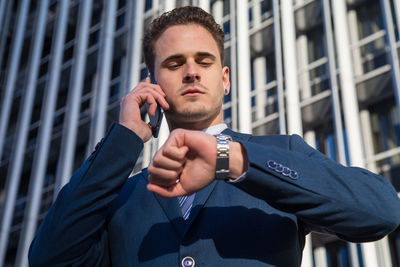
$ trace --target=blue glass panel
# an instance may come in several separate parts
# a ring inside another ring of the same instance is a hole
[[[359,261],[359,267],[364,267],[363,260],[362,251],[361,249],[361,245],[359,244],[357,244],[357,253]]]
[[[152,0],[146,0],[145,8],[145,12],[146,11],[152,8]]]
[[[343,133],[344,145],[345,152],[346,164],[349,165],[350,165],[349,152],[347,138],[347,133],[345,129],[343,129]]]
[[[229,109],[225,109],[223,112],[224,119],[231,118],[232,114],[231,116],[231,108],[227,108]]]
[[[349,267],[348,263],[349,261],[349,259],[346,247],[340,247],[339,250],[339,256],[341,264],[341,267]]]
[[[334,160],[336,160],[336,157],[335,142],[332,134],[328,134],[326,138],[326,140],[328,144],[329,153],[329,157]]]

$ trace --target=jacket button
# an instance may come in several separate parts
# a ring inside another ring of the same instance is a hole
[[[291,172],[291,170],[287,167],[283,167],[282,174],[285,176],[289,176]]]
[[[275,161],[270,160],[269,162],[268,160],[267,166],[271,169],[275,169],[277,164],[276,163]]]
[[[297,172],[292,170],[289,175],[290,178],[294,179],[298,179],[298,173]]]
[[[184,258],[183,258],[182,262],[182,266],[185,267],[191,267],[195,266],[195,262],[193,258],[188,256]]]
[[[282,173],[283,169],[284,166],[281,164],[277,164],[275,170],[276,172],[281,173]]]

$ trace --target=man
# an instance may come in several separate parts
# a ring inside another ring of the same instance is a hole
[[[233,132],[222,123],[222,97],[230,92],[229,69],[223,66],[223,33],[210,14],[196,7],[183,7],[164,14],[153,22],[144,39],[145,61],[157,84],[152,84],[149,78],[141,83],[122,99],[119,122],[112,125],[104,138],[63,189],[44,220],[30,249],[30,262],[32,266],[226,266],[300,266],[305,237],[310,231],[327,232],[349,241],[360,242],[377,240],[395,229],[400,223],[400,202],[395,191],[385,179],[366,170],[341,166],[310,147],[299,136],[253,136]],[[150,105],[149,114],[154,115],[157,103],[164,109],[171,133],[164,145],[155,155],[149,167],[133,177],[127,179],[145,143],[152,137],[151,129],[140,117],[140,107],[146,103]]]

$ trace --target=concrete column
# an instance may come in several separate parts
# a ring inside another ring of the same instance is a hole
[[[210,0],[199,0],[199,4],[198,4],[200,8],[201,8],[207,12],[210,12]]]
[[[315,266],[322,267],[328,267],[328,263],[327,258],[326,251],[325,247],[319,247],[314,250],[315,264]]]
[[[313,259],[312,240],[312,233],[311,233],[306,236],[306,242],[305,246],[303,250],[303,257],[301,265],[301,267],[313,267]],[[313,131],[307,131],[304,135],[304,140],[311,146],[315,148],[316,144],[315,132]]]
[[[163,0],[165,1],[164,4],[164,8],[163,12],[170,11],[176,7],[176,0]]]
[[[332,1],[333,18],[336,31],[335,32],[335,36],[338,62],[340,73],[340,81],[342,88],[342,100],[344,112],[345,126],[346,126],[350,159],[350,164],[354,166],[365,167],[363,152],[362,137],[360,123],[358,104],[354,79],[354,72],[352,68],[353,64],[352,60],[350,43],[349,38],[349,28],[347,14],[347,9],[345,0]],[[375,247],[373,243],[362,244],[363,255],[365,260],[364,263],[366,267],[379,266]]]
[[[362,143],[362,137],[359,118],[358,100],[356,94],[356,89],[354,80],[354,76],[350,44],[348,31],[349,27],[347,20],[347,13],[346,2],[343,0],[332,1],[333,17],[336,31],[335,32],[336,47],[338,62],[340,73],[340,79],[342,95],[342,100],[344,112],[345,124],[347,132],[350,160],[351,165],[355,166],[364,167],[364,161]]]
[[[357,14],[356,10],[348,10],[348,15],[350,40],[351,44],[356,44],[359,40],[358,27]],[[363,74],[363,70],[361,52],[359,47],[353,47],[352,50],[352,54],[354,73],[355,77]]]
[[[302,99],[306,99],[311,97],[312,95],[310,82],[310,78],[308,68],[308,46],[307,41],[308,43],[307,37],[304,33],[297,38],[297,42],[298,60],[299,58],[298,64],[300,72],[299,75],[299,84],[301,88],[302,95]]]
[[[394,0],[393,3],[394,8],[395,12],[396,18],[397,29],[400,34],[400,1]]]
[[[387,44],[388,44],[390,49],[391,67],[391,72],[393,88],[397,107],[398,115],[400,119],[400,72],[399,59],[398,50],[395,38],[395,33],[393,23],[393,18],[391,9],[391,5],[389,0],[380,0],[381,8],[383,12],[383,18],[385,26]],[[398,2],[397,0],[393,2]]]
[[[129,72],[127,86],[125,93],[127,93],[135,87],[140,81],[141,62],[142,48],[143,26],[143,16],[145,4],[144,0],[139,0],[135,2],[133,18],[129,21],[131,21],[128,34],[129,38],[128,52],[128,70]]]
[[[238,76],[238,98],[240,99],[239,104],[239,112],[238,116],[239,122],[239,130],[244,133],[252,133],[251,122],[251,103],[250,90],[251,86],[250,77],[250,55],[249,34],[248,1],[236,0],[237,24],[237,61],[238,73],[241,73]]]
[[[18,9],[18,18],[14,36],[13,35],[12,43],[10,47],[11,48],[8,66],[8,71],[7,76],[5,82],[3,100],[1,104],[0,121],[0,161],[2,157],[3,148],[6,136],[11,108],[12,103],[13,103],[12,99],[17,77],[24,39],[24,33],[28,15],[30,0],[21,0]],[[2,248],[0,243],[0,261],[1,259],[1,250]]]
[[[212,10],[211,12],[215,20],[218,24],[222,24],[223,12],[223,2],[222,0],[218,0],[214,2],[212,6]]]
[[[274,25],[274,29],[275,63],[276,72],[277,90],[278,103],[279,125],[279,134],[287,134],[286,124],[286,120],[285,113],[286,115],[284,104],[284,96],[283,79],[282,52],[281,47],[282,45],[281,30],[279,0],[273,0],[273,7]]]
[[[103,0],[103,15],[101,39],[99,54],[99,58],[97,82],[96,100],[93,114],[94,118],[94,122],[92,131],[90,148],[94,148],[95,144],[104,136],[106,128],[106,123],[108,107],[109,90],[112,67],[112,61],[114,41],[115,19],[115,15],[117,7],[117,1],[111,1]]]
[[[297,73],[297,66],[296,41],[294,17],[293,6],[293,0],[281,1],[282,23],[283,51],[284,61],[285,80],[286,92],[286,106],[288,125],[288,134],[296,134],[303,135],[302,125],[301,112],[299,101],[299,91]]]
[[[255,59],[254,58],[253,66],[254,72],[255,90],[257,91],[256,98],[256,120],[261,119],[265,116],[266,94],[266,93],[264,89],[266,82],[266,58],[262,56],[259,57]]]
[[[373,140],[373,135],[370,114],[368,110],[364,109],[365,110],[360,111],[360,116],[361,124],[364,140],[364,144],[366,159],[368,159],[374,156],[375,154]],[[366,164],[366,168],[371,171],[375,173],[377,172],[377,168],[376,163],[375,161],[371,162],[367,162]]]
[[[336,138],[336,145],[338,153],[338,158],[340,163],[346,165],[346,160],[343,133],[342,120],[341,107],[339,97],[337,78],[335,59],[335,55],[333,35],[331,21],[331,14],[330,5],[328,0],[323,0],[322,5],[323,5],[324,27],[326,39],[327,46],[328,62],[330,78],[331,94],[333,116],[334,126]]]
[[[230,15],[230,31],[231,29],[230,38],[231,43],[230,50],[230,71],[231,87],[230,91],[231,97],[231,121],[232,123],[231,128],[236,131],[240,130],[239,129],[238,122],[238,104],[237,75],[238,71],[237,66],[237,58],[236,54],[237,50],[237,37],[236,32],[237,34],[236,27],[237,23],[236,22],[236,16]],[[230,0],[230,14],[234,14],[236,11],[235,0]],[[223,12],[221,9],[221,15]]]
[[[71,80],[68,91],[68,98],[63,130],[63,135],[61,145],[61,149],[56,174],[56,181],[54,189],[54,200],[63,186],[68,182],[72,174],[73,168],[75,151],[77,134],[78,134],[80,109],[81,103],[81,98],[83,87],[85,70],[89,32],[92,9],[92,0],[84,0],[79,7],[78,29],[74,53],[74,62],[71,73]]]

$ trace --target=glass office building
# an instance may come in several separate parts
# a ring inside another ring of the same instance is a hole
[[[231,68],[231,94],[224,99],[224,120],[232,129],[257,135],[272,134],[299,134],[311,145],[342,164],[364,167],[383,175],[400,191],[400,75],[399,66],[400,0],[175,0],[18,0],[14,1],[0,0],[0,232],[0,266],[27,266],[27,250],[37,228],[60,189],[88,155],[104,134],[108,125],[118,119],[120,98],[148,75],[141,53],[141,41],[143,30],[155,16],[180,5],[197,5],[212,13],[225,31],[225,64]],[[314,233],[308,236],[303,258],[303,267],[348,266],[400,266],[400,229],[378,242],[363,244],[350,244],[331,236]],[[134,172],[148,165],[151,156],[169,134],[164,122],[159,139],[147,143]]]

